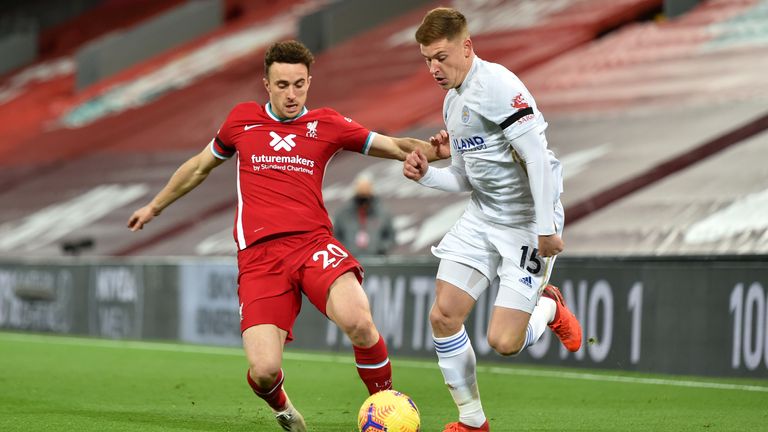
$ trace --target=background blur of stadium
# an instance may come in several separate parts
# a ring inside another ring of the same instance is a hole
[[[546,339],[518,361],[671,373],[768,378],[768,4],[768,0],[490,0],[486,1],[262,0],[4,0],[0,10],[0,328],[133,339],[175,339],[189,342],[238,345],[232,230],[235,201],[233,164],[217,169],[202,186],[169,208],[138,235],[124,228],[129,214],[161,189],[176,166],[207,144],[232,106],[243,100],[267,101],[262,82],[264,49],[274,41],[297,37],[317,53],[308,107],[329,106],[371,129],[393,135],[425,138],[441,128],[442,92],[428,76],[412,34],[426,11],[441,4],[455,6],[467,15],[478,56],[510,67],[527,84],[549,123],[548,138],[565,167],[566,247],[553,276],[578,314],[592,343],[571,356]],[[396,218],[398,245],[392,257],[368,261],[366,288],[372,300],[375,318],[396,354],[432,356],[426,317],[436,264],[428,252],[462,212],[468,196],[429,191],[402,178],[400,164],[344,153],[333,160],[325,178],[324,195],[331,213],[348,198],[350,181],[362,170],[376,178],[376,190]],[[322,349],[346,349],[345,341],[306,307],[295,346]],[[495,359],[482,338],[487,303],[484,299],[474,322],[479,356]]]

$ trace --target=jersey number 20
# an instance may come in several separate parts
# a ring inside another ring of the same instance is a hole
[[[336,268],[344,259],[348,257],[347,253],[337,245],[331,243],[327,245],[327,250],[322,250],[318,251],[313,254],[313,260],[316,262],[322,259],[323,269],[330,267]]]

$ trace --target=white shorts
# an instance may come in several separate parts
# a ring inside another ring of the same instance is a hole
[[[442,260],[436,278],[452,284],[465,291],[476,300],[492,282],[499,284],[499,290],[494,305],[524,311],[531,313],[538,301],[539,296],[548,282],[556,257],[542,258],[537,255],[538,241],[535,224],[527,226],[513,227],[495,224],[481,219],[466,211],[437,246],[432,248],[433,254]],[[562,206],[558,205],[556,212],[557,233],[562,235],[563,217]],[[478,282],[476,277],[471,274],[473,269],[485,276],[486,282]],[[464,266],[452,265],[443,261],[451,261]]]

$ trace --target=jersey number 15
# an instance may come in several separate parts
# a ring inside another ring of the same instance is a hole
[[[537,248],[532,248],[529,256],[528,254],[529,250],[529,246],[522,246],[521,248],[522,252],[520,262],[520,267],[525,269],[532,274],[538,274],[542,267],[541,262],[537,254],[538,250]],[[526,262],[528,264],[526,267]]]

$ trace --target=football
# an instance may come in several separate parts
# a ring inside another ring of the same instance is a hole
[[[358,423],[360,432],[420,432],[420,418],[419,411],[412,399],[403,393],[393,390],[384,390],[371,395],[361,406],[358,416]]]

